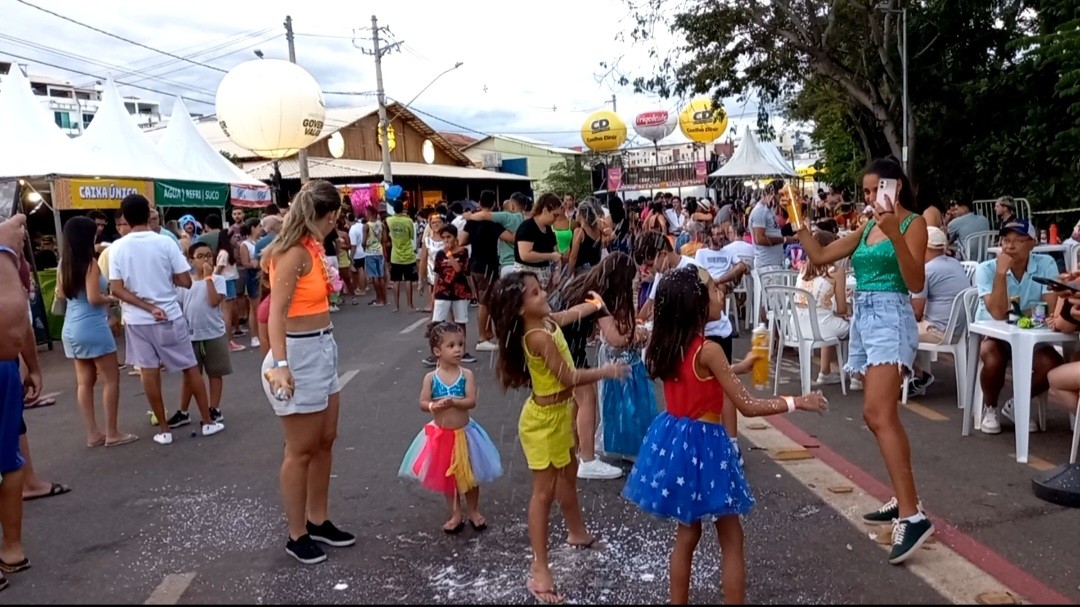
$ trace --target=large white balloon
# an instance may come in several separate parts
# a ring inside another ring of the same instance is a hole
[[[665,110],[652,111],[644,112],[636,116],[634,122],[634,130],[640,136],[655,143],[665,138],[673,132],[677,124],[677,117],[673,114]]]
[[[219,84],[216,97],[216,109],[219,126],[234,143],[263,157],[281,158],[293,155],[318,139],[322,131],[325,115],[325,104],[319,85],[309,73],[297,65],[283,60],[263,59],[242,63],[231,70]]]

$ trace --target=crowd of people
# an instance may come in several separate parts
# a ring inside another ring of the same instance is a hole
[[[350,547],[357,539],[330,521],[329,488],[341,397],[332,314],[346,303],[386,306],[393,291],[395,309],[430,314],[418,406],[432,417],[404,452],[399,473],[446,497],[445,533],[487,529],[479,488],[503,475],[502,455],[470,412],[481,405],[469,346],[496,357],[496,378],[504,388],[527,390],[517,432],[533,480],[527,518],[533,558],[527,588],[541,603],[563,602],[548,564],[550,507],[557,501],[567,524],[567,543],[578,550],[599,548],[577,501],[577,479],[619,479],[623,471],[599,456],[634,462],[622,494],[645,512],[676,524],[670,567],[670,599],[676,604],[688,601],[692,558],[706,522],[715,525],[720,541],[724,602],[737,604],[746,598],[741,518],[754,504],[737,441],[737,416],[763,416],[802,410],[824,412],[829,404],[821,392],[757,399],[739,381],[758,359],[752,351],[737,362],[732,347],[741,319],[728,317],[726,302],[749,273],[796,267],[804,294],[797,321],[851,342],[843,370],[834,352],[823,351],[817,385],[836,384],[845,372],[864,389],[864,417],[880,448],[895,496],[864,519],[894,525],[889,563],[907,561],[935,531],[918,498],[907,436],[897,411],[902,387],[921,394],[935,379],[914,364],[918,341],[940,340],[957,294],[970,284],[949,246],[976,226],[962,204],[935,226],[933,217],[918,213],[914,189],[898,163],[884,159],[868,167],[863,182],[864,211],[852,214],[843,192],[801,202],[815,222],[793,222],[785,215],[790,195],[782,182],[771,183],[752,201],[681,199],[665,193],[644,201],[515,194],[500,204],[494,192],[482,191],[477,204],[441,203],[413,214],[399,200],[370,206],[355,219],[334,186],[322,180],[304,184],[282,217],[273,206],[260,218],[235,208],[227,230],[217,214],[161,226],[156,210],[140,194],[126,197],[114,219],[119,238],[105,239],[103,215],[72,218],[64,227],[55,311],[65,314],[62,345],[75,366],[87,447],[115,447],[138,440],[118,425],[120,359],[116,337],[124,335],[124,363],[138,372],[158,430],[152,440],[168,446],[175,428],[190,423],[189,404],[194,397],[204,437],[223,432],[222,388],[245,325],[262,357],[261,378],[266,397],[283,426],[285,445],[279,477],[287,528],[286,552],[306,565],[327,560],[322,545]],[[20,539],[22,497],[31,481],[21,408],[39,396],[42,383],[30,321],[0,327],[0,389],[5,397],[0,412],[0,571],[11,573],[29,567]],[[977,318],[1004,319],[1014,307],[1048,306],[1048,325],[1064,332],[1080,328],[1080,297],[1057,297],[1032,278],[1059,276],[1054,260],[1032,253],[1038,235],[1030,221],[1009,215],[1000,229],[1002,253],[975,271],[980,300]],[[21,251],[26,228],[20,217],[0,225],[0,280],[21,280],[23,292],[0,291],[0,314],[27,319],[28,270]],[[1066,366],[1054,350],[1036,351],[1033,389],[1073,407],[1080,396],[1080,361]],[[1006,343],[983,340],[984,432],[993,432],[1008,352]],[[183,380],[175,412],[167,414],[160,372],[181,372]],[[877,190],[881,178],[897,181],[896,199],[880,205]],[[104,385],[104,425],[98,425],[94,395],[99,378]],[[664,408],[655,399],[653,381],[663,382]],[[849,304],[849,268],[856,285]],[[1062,279],[1080,284],[1079,273]]]

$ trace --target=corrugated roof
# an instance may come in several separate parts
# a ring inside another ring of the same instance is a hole
[[[528,181],[527,177],[505,173],[501,173],[468,167],[406,162],[395,162],[391,165],[394,176],[411,177],[428,177],[466,179],[481,179],[515,181]],[[381,163],[377,161],[311,157],[309,161],[309,177],[316,179],[324,179],[358,177],[381,177],[382,173]],[[268,181],[272,179],[274,170],[273,161],[262,160],[243,164],[244,170],[257,179]],[[300,179],[298,159],[294,157],[279,161],[279,168],[283,179]]]
[[[496,138],[531,146],[560,155],[582,155],[581,151],[568,148],[555,146],[547,142],[518,135],[500,134],[494,134],[475,142],[466,147],[472,147],[487,139]]]
[[[451,144],[460,149],[463,149],[478,141],[478,139],[461,133],[439,132],[439,134]]]

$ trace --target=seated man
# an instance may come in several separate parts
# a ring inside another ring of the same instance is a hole
[[[1020,309],[1027,316],[1039,303],[1046,302],[1048,310],[1055,310],[1057,296],[1032,279],[1036,277],[1056,279],[1058,272],[1056,262],[1050,256],[1031,253],[1037,242],[1037,230],[1027,219],[1011,219],[1000,228],[1001,253],[994,259],[981,263],[976,272],[976,283],[980,299],[975,320],[1006,320],[1015,299]],[[980,357],[984,366],[979,379],[983,391],[984,405],[980,428],[983,433],[1000,434],[1000,425],[996,408],[1005,379],[1005,372],[1011,357],[1009,343],[986,337],[981,344]],[[1032,397],[1048,390],[1047,374],[1062,362],[1062,358],[1052,346],[1045,345],[1036,349],[1033,356]],[[1012,399],[1001,409],[1009,418],[1012,414]]]
[[[925,277],[924,290],[912,297],[912,304],[919,329],[919,341],[930,343],[940,343],[944,336],[944,331],[947,327],[954,301],[958,294],[968,288],[969,283],[964,269],[960,262],[946,254],[948,243],[948,236],[939,228],[930,225],[928,229],[928,242],[925,257]],[[909,389],[909,396],[921,396],[934,380],[934,376],[916,365]]]

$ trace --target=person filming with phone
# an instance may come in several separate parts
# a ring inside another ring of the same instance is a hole
[[[891,564],[899,564],[911,557],[934,532],[934,526],[921,510],[911,465],[910,446],[897,409],[903,378],[912,369],[919,339],[919,332],[909,294],[923,291],[925,280],[924,256],[928,239],[926,221],[917,213],[914,191],[900,164],[892,159],[881,159],[871,164],[863,176],[863,195],[867,206],[873,209],[873,217],[861,228],[825,246],[820,245],[805,224],[796,233],[811,264],[827,266],[850,256],[857,283],[854,316],[850,324],[850,352],[845,372],[864,374],[864,419],[875,436],[891,480],[895,497],[875,511],[864,514],[864,520],[873,523],[893,523],[892,547],[888,559]]]
[[[996,320],[1003,321],[1008,319],[1015,302],[1024,316],[1032,316],[1032,311],[1041,303],[1046,303],[1048,310],[1055,310],[1057,295],[1044,287],[1040,280],[1058,277],[1057,264],[1052,257],[1032,252],[1037,243],[1037,229],[1026,219],[1011,219],[1002,226],[999,233],[1001,251],[996,258],[981,263],[976,271],[975,281],[980,299],[975,316],[976,321]],[[996,339],[984,338],[979,353],[983,368],[979,378],[984,399],[980,430],[988,434],[1000,434],[998,402],[1005,380],[1005,371],[1012,357],[1009,343]],[[1062,358],[1051,345],[1043,345],[1036,348],[1033,357],[1032,396],[1040,395],[1048,389],[1047,375],[1052,369],[1062,363]],[[1007,417],[1013,415],[1011,398],[999,411]]]

